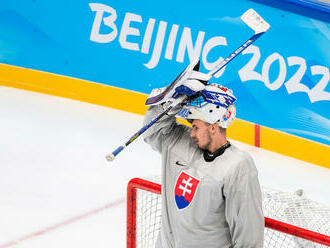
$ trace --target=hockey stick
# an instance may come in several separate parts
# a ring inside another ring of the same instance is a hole
[[[255,31],[254,35],[232,53],[225,59],[220,62],[216,67],[207,74],[213,76],[222,69],[239,54],[243,51],[254,42],[271,27],[267,22],[263,20],[261,16],[252,9],[248,9],[241,17],[242,21]],[[114,150],[111,154],[107,154],[106,157],[107,161],[113,161],[118,154],[126,147],[142,134],[176,106],[181,103],[187,98],[183,95],[174,100],[174,102],[163,112],[154,119],[148,124],[144,126],[136,133],[125,143]]]

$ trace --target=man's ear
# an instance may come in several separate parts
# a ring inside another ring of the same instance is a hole
[[[218,126],[215,122],[214,124],[211,124],[211,130],[212,134],[216,134],[216,133],[218,130]]]

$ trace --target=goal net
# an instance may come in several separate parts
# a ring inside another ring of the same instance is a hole
[[[330,208],[326,206],[306,198],[300,191],[293,193],[282,192],[266,187],[262,187],[263,197],[263,208],[265,216],[265,225],[264,248],[321,248],[330,246]],[[161,189],[161,185],[155,182],[138,178],[134,178],[129,182],[127,190],[127,248],[154,248],[160,227],[161,223],[161,199],[160,195]]]

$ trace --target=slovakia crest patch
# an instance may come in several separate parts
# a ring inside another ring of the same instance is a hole
[[[197,179],[182,171],[177,180],[174,191],[176,204],[179,210],[188,207],[192,201],[194,197],[196,191],[199,184],[200,180]]]

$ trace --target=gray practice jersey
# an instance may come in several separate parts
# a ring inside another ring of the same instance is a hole
[[[145,133],[144,138],[153,148],[162,154],[162,224],[156,247],[161,248],[254,248],[263,247],[264,223],[264,218],[262,210],[262,197],[255,164],[249,154],[232,145],[220,156],[211,162],[205,162],[203,152],[190,137],[190,128],[176,123],[175,116],[170,116],[163,119],[155,124]],[[144,123],[148,123],[163,110],[161,106],[151,106],[147,112]]]

